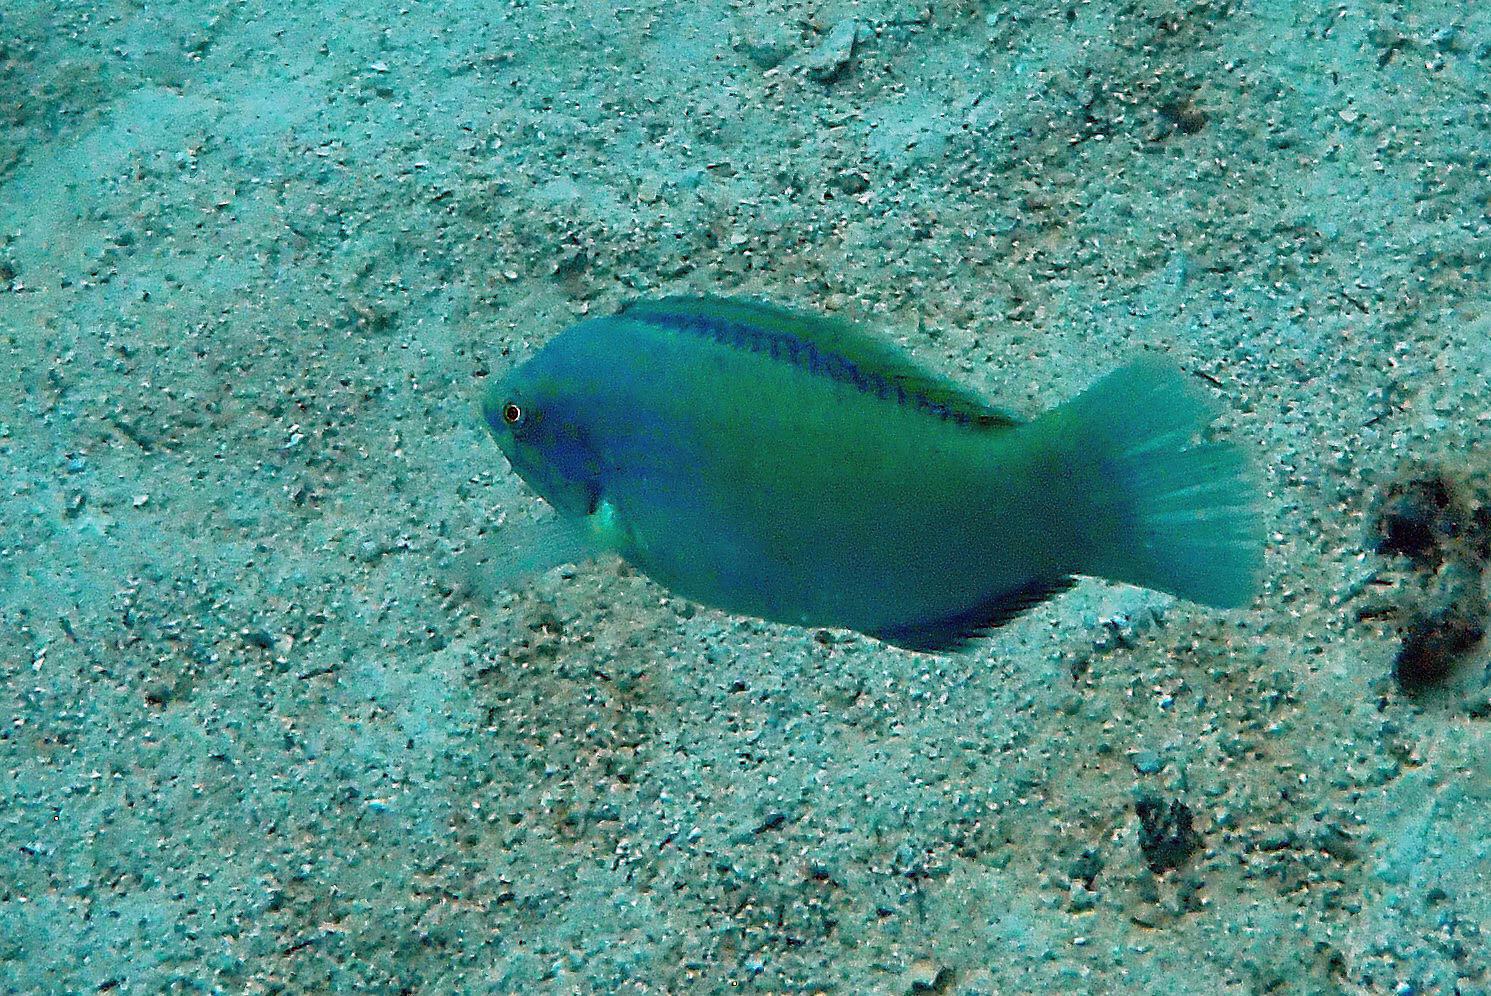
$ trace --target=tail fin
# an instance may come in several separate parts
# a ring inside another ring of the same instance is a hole
[[[1068,455],[1068,470],[1077,489],[1072,514],[1084,516],[1079,533],[1084,539],[1080,572],[1166,592],[1200,603],[1225,608],[1244,606],[1255,596],[1262,563],[1263,536],[1257,489],[1246,454],[1237,445],[1196,442],[1193,437],[1216,416],[1215,407],[1180,371],[1159,359],[1145,359],[1114,372],[1050,416]]]

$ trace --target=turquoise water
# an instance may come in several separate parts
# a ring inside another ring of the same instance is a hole
[[[0,9],[0,592],[0,990],[8,992],[1488,992],[1488,651],[1476,642],[1428,690],[1409,696],[1393,678],[1401,630],[1452,593],[1479,619],[1485,588],[1467,557],[1382,557],[1372,531],[1385,487],[1420,464],[1445,467],[1471,522],[1487,491],[1491,14],[1464,4],[997,4],[395,5],[44,5],[10,2]],[[487,439],[475,406],[484,386],[574,321],[642,295],[750,295],[882,327],[924,365],[1023,415],[1053,407],[1133,354],[1158,351],[1214,385],[1221,435],[1257,449],[1269,497],[1268,583],[1248,610],[1221,612],[1090,580],[953,656],[913,655],[849,633],[771,625],[691,605],[613,560],[558,568],[517,586],[500,582],[547,514]]]

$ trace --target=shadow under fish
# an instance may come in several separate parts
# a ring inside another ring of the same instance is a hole
[[[1110,374],[1073,400],[1027,422],[1002,412],[968,389],[920,368],[900,351],[854,325],[745,301],[708,298],[672,298],[628,305],[616,314],[574,325],[492,387],[481,404],[486,424],[518,474],[561,515],[545,532],[557,565],[589,552],[611,551],[684,597],[727,611],[795,625],[848,628],[914,651],[947,652],[1071,586],[1079,574],[1142,586],[1222,609],[1244,606],[1256,593],[1264,546],[1256,485],[1242,448],[1195,438],[1217,413],[1201,389],[1163,359],[1143,358]]]

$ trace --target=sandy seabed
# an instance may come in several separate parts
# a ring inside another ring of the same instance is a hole
[[[1411,688],[1395,676],[1405,638],[1483,619],[1491,353],[1491,6],[1448,2],[1059,4],[761,3],[204,4],[10,3],[0,14],[0,463],[0,989],[9,992],[1491,993],[1491,695],[1484,644],[1450,640]],[[613,560],[573,566],[512,588],[491,580],[539,503],[510,472],[475,413],[481,388],[577,317],[664,292],[740,294],[861,319],[893,334],[921,363],[1027,415],[1061,402],[1128,356],[1158,350],[1209,383],[1226,411],[1218,432],[1256,450],[1269,499],[1268,581],[1255,606],[1227,614],[1091,580],[952,657],[909,654],[851,634],[768,625],[693,606]],[[1429,539],[1380,552],[1389,505]]]

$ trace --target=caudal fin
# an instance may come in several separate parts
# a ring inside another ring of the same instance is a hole
[[[1147,358],[1112,373],[1051,415],[1071,460],[1074,512],[1085,517],[1081,572],[1161,591],[1222,609],[1245,605],[1256,595],[1263,556],[1263,531],[1257,489],[1246,452],[1232,443],[1202,443],[1195,437],[1216,416],[1215,406],[1178,370],[1161,360]]]

